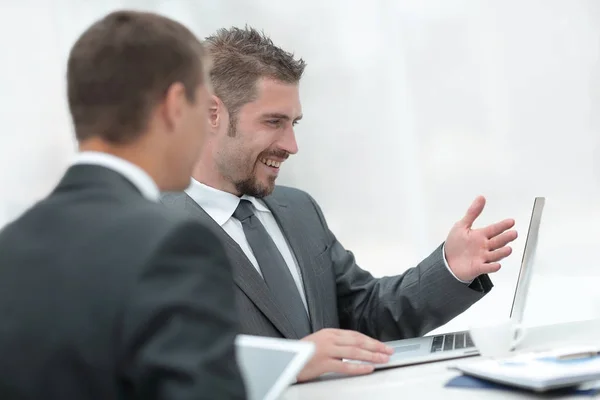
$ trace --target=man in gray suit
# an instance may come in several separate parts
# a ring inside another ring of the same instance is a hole
[[[190,220],[185,214],[166,209],[158,202],[161,190],[184,190],[206,135],[209,95],[202,43],[185,27],[170,19],[151,13],[116,11],[97,21],[82,34],[70,52],[67,70],[68,101],[80,150],[53,192],[0,232],[0,399],[56,400],[133,399],[155,400],[200,399],[245,399],[245,389],[235,358],[234,339],[238,331],[233,299],[234,293],[230,262],[218,237],[201,220]]]
[[[209,222],[224,242],[233,267],[237,307],[243,333],[314,341],[317,353],[298,377],[299,381],[308,380],[327,372],[362,374],[372,372],[372,366],[341,362],[345,358],[376,362],[386,362],[391,351],[379,341],[420,336],[445,323],[464,311],[490,291],[493,285],[486,274],[500,269],[499,261],[512,253],[507,244],[516,238],[513,220],[506,220],[481,229],[472,229],[472,224],[483,210],[485,199],[477,198],[464,217],[451,230],[445,242],[417,266],[400,275],[377,279],[357,265],[352,253],[345,249],[330,230],[319,206],[311,196],[300,190],[274,185],[283,161],[298,151],[293,128],[302,116],[298,87],[305,64],[273,44],[271,40],[254,29],[222,29],[207,39],[207,47],[212,59],[211,79],[214,91],[209,113],[210,135],[193,175],[192,184],[185,193],[166,194],[163,201],[167,206],[186,210],[196,219]]]

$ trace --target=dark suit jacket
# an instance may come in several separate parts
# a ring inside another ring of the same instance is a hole
[[[326,328],[338,328],[355,330],[383,341],[421,336],[447,322],[464,311],[488,292],[493,286],[487,275],[481,276],[468,286],[455,279],[444,265],[441,245],[428,257],[417,266],[400,275],[377,279],[357,265],[353,254],[342,246],[328,227],[320,207],[307,193],[296,189],[278,186],[273,194],[263,199],[274,215],[298,262],[302,274],[313,332]],[[291,338],[298,338],[279,305],[272,298],[264,281],[240,248],[216,222],[185,193],[168,193],[163,196],[162,202],[170,208],[187,210],[194,219],[209,223],[225,244],[227,253],[233,265],[233,276],[237,286],[236,299],[243,333],[256,335]]]
[[[235,361],[234,340],[238,327],[235,317],[230,264],[218,239],[197,220],[191,220],[145,199],[131,183],[119,174],[100,166],[81,165],[71,167],[53,193],[0,232],[0,399],[80,400],[93,399],[244,399],[244,387]]]

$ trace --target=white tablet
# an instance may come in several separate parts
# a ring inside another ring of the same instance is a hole
[[[248,400],[276,400],[290,384],[294,383],[298,374],[314,354],[314,344],[310,342],[303,342],[295,340],[270,338],[246,335],[238,335],[235,340],[237,360],[246,386]]]

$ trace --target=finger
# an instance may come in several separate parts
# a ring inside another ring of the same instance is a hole
[[[379,364],[386,363],[389,361],[389,355],[383,353],[370,351],[359,347],[351,346],[337,346],[333,345],[329,350],[327,354],[332,358],[341,359],[347,359],[351,360],[362,361]]]
[[[506,219],[504,220],[481,229],[481,230],[487,238],[492,238],[496,236],[513,227],[515,223],[514,219]]]
[[[467,211],[467,212],[460,222],[464,226],[467,228],[471,228],[476,218],[480,215],[484,208],[485,204],[485,198],[482,196],[478,196],[471,205]]]
[[[326,372],[331,372],[344,374],[349,375],[363,375],[371,373],[374,371],[374,366],[367,364],[362,364],[350,362],[345,362],[338,360],[329,360],[325,365]]]
[[[512,248],[508,246],[506,246],[499,249],[492,251],[488,252],[485,258],[488,263],[500,261],[508,256],[512,253]]]
[[[505,246],[516,239],[518,235],[515,230],[509,230],[511,231],[506,231],[496,236],[491,238],[488,242],[488,250],[494,250],[499,249]]]
[[[341,332],[336,339],[335,342],[338,346],[348,346],[357,347],[374,352],[382,353],[387,354],[393,354],[394,349],[377,340],[355,331],[341,331]]]
[[[493,273],[497,272],[501,267],[501,264],[497,262],[492,262],[494,263],[485,263],[480,266],[479,271],[479,275]]]

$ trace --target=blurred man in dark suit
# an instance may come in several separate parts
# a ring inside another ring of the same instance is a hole
[[[190,219],[157,204],[160,190],[182,190],[190,184],[190,175],[206,136],[209,93],[203,63],[203,46],[189,30],[177,22],[155,14],[136,12],[114,12],[90,26],[76,42],[68,59],[68,99],[80,152],[53,192],[0,232],[0,399],[84,400],[89,399],[219,399],[244,398],[245,392],[233,349],[236,326],[231,268],[220,240],[199,221]]]

